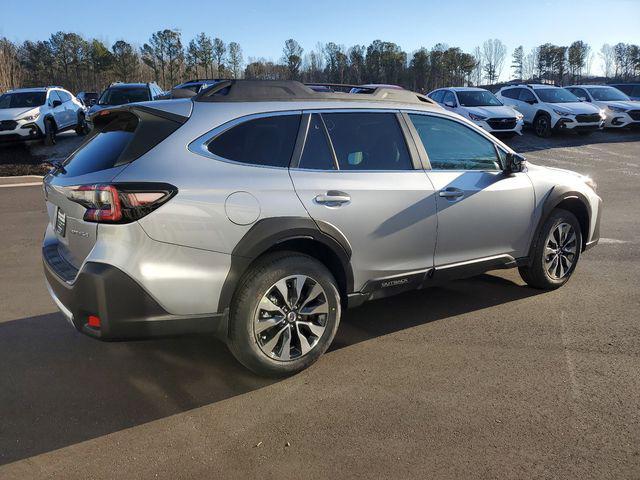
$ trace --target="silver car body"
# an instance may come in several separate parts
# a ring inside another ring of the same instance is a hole
[[[407,117],[408,113],[448,118],[461,123],[491,141],[503,156],[513,150],[469,121],[428,102],[370,101],[362,94],[362,100],[206,102],[183,100],[149,102],[141,105],[189,118],[170,136],[131,163],[74,177],[54,173],[45,178],[44,187],[50,219],[43,246],[61,257],[70,271],[65,279],[45,253],[45,264],[50,291],[67,317],[75,315],[62,296],[74,289],[80,275],[90,265],[107,265],[119,269],[163,309],[162,314],[144,317],[142,323],[222,317],[229,303],[229,280],[240,273],[233,265],[249,263],[239,246],[244,246],[262,225],[281,225],[282,230],[318,229],[320,234],[336,239],[349,254],[346,295],[352,305],[403,289],[428,276],[445,279],[518,264],[527,258],[536,230],[551,204],[580,201],[587,213],[583,249],[597,243],[600,200],[581,174],[531,165],[525,171],[507,174],[500,170],[437,170],[425,168],[426,153]],[[218,158],[205,148],[208,141],[224,130],[255,116],[338,111],[396,112],[414,159],[423,162],[419,168],[405,171],[331,171],[255,166]],[[136,222],[112,225],[83,221],[84,207],[68,200],[62,192],[65,186],[86,184],[164,182],[177,186],[178,194],[162,206]],[[334,191],[347,193],[349,199],[336,205],[317,203],[317,197]],[[58,210],[66,214],[66,235],[55,233]],[[272,246],[265,244],[254,250],[258,253]],[[82,320],[69,318],[80,330]]]

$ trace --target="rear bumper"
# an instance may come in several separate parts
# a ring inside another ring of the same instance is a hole
[[[211,333],[224,335],[226,325],[225,314],[182,316],[169,314],[136,282],[121,270],[108,264],[87,261],[71,284],[58,276],[46,255],[43,259],[47,287],[54,301],[67,320],[79,331],[93,337],[105,340],[133,338],[143,338],[194,333]],[[95,328],[88,325],[89,315],[100,317],[100,328]]]

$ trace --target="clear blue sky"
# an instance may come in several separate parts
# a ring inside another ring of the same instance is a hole
[[[139,46],[145,42],[153,31],[165,28],[176,28],[182,30],[184,43],[201,31],[222,38],[225,42],[236,41],[241,44],[245,57],[264,57],[276,60],[280,58],[284,39],[294,38],[309,52],[317,43],[331,41],[348,46],[358,43],[367,45],[374,39],[393,41],[409,52],[423,46],[428,48],[439,42],[459,47],[468,52],[488,38],[499,38],[507,44],[510,55],[513,48],[522,44],[526,49],[547,42],[566,45],[575,40],[587,41],[596,52],[603,43],[640,43],[640,0],[567,0],[561,1],[485,0],[359,1],[337,0],[309,1],[275,0],[217,1],[139,0],[95,2],[83,0],[31,0],[21,3],[14,0],[0,0],[0,35],[15,41],[46,39],[51,33],[61,30],[78,32],[88,38],[96,37],[110,44],[119,39],[124,39]],[[600,73],[597,59],[594,64],[594,73]],[[509,75],[507,60],[502,76]]]

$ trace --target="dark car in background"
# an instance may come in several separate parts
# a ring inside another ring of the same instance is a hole
[[[76,98],[83,103],[84,106],[89,107],[93,106],[98,100],[99,96],[98,92],[88,92],[82,91],[77,94]]]
[[[139,102],[151,101],[160,99],[165,92],[154,82],[146,83],[126,83],[118,82],[111,84],[108,88],[103,91],[98,100],[88,111],[88,122],[91,127],[93,125],[92,118],[101,111],[110,107]]]
[[[189,80],[173,87],[170,91],[164,93],[159,99],[187,98],[196,95],[207,88],[224,80],[221,79],[192,79],[194,80]]]
[[[621,91],[625,94],[632,100],[636,101],[640,101],[640,83],[628,83],[624,84],[611,84],[610,86],[616,88]]]

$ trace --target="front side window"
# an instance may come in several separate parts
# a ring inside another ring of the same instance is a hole
[[[443,97],[445,92],[442,90],[438,90],[432,94],[431,98],[438,103],[442,103],[442,97]]]
[[[527,89],[523,88],[517,90],[519,90],[519,95],[518,99],[521,101],[526,102],[536,102],[536,99],[533,93]]]
[[[56,101],[62,102],[62,100],[58,94],[57,91],[50,91],[49,96],[49,104],[53,106],[53,102]]]
[[[520,89],[512,89],[503,90],[501,93],[502,96],[505,97],[513,99],[518,99],[518,90]]]
[[[491,141],[461,123],[441,117],[417,114],[410,114],[409,116],[415,127],[427,153],[433,170],[501,170],[495,146]]]
[[[211,153],[224,159],[242,163],[263,166],[288,167],[291,159],[296,140],[301,116],[296,114],[294,115],[276,115],[248,120],[233,127],[216,137],[208,143],[207,148]]]
[[[454,94],[450,91],[446,91],[443,98],[443,103],[447,104],[449,106],[456,106],[456,102]]]
[[[12,93],[6,93],[0,96],[0,109],[19,108],[34,108],[43,105],[45,102],[46,96],[46,92],[16,92]]]
[[[335,152],[339,170],[357,170],[361,171],[390,170],[412,170],[413,166],[403,133],[395,113],[323,113],[322,118],[326,127]]]
[[[60,98],[63,103],[68,101],[71,100],[71,95],[70,95],[64,91],[58,90],[56,92]]]

